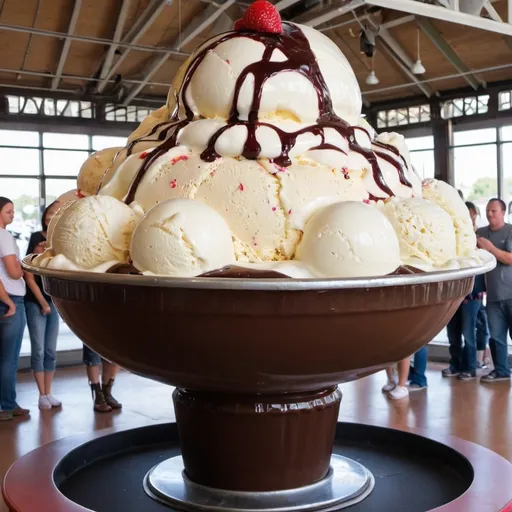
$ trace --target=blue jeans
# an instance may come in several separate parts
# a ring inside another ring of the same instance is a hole
[[[487,310],[490,332],[490,336],[489,344],[495,370],[498,376],[506,377],[510,376],[510,371],[508,359],[507,332],[512,331],[512,300],[494,301],[487,303]]]
[[[11,411],[18,407],[16,400],[16,383],[18,363],[26,320],[25,315],[24,298],[19,296],[10,296],[16,306],[16,312],[14,316],[0,322],[0,406],[3,411]],[[4,315],[8,308],[4,303],[0,303],[0,317]]]
[[[425,374],[427,365],[428,355],[428,349],[426,345],[414,353],[413,366],[410,367],[409,374],[409,379],[411,384],[415,384],[421,387],[427,386],[427,379]]]
[[[50,372],[55,371],[56,365],[56,348],[59,329],[59,316],[52,302],[50,300],[51,313],[48,315],[43,315],[39,304],[28,300],[25,304],[27,321],[30,336],[31,346],[31,367],[34,372]]]
[[[450,369],[454,372],[468,372],[472,374],[476,374],[477,362],[477,321],[479,312],[482,306],[482,299],[468,300],[461,304],[447,326],[448,337],[449,341],[450,363]]]
[[[476,339],[477,351],[484,351],[488,344],[490,335],[489,330],[487,314],[485,306],[484,307],[483,302],[477,315],[476,332]]]

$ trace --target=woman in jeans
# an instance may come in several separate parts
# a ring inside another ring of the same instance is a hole
[[[56,349],[59,326],[59,316],[51,299],[44,291],[40,277],[25,272],[25,279],[28,286],[25,302],[26,315],[31,344],[31,366],[39,392],[39,408],[44,411],[63,405],[52,394],[52,387],[56,366]],[[32,234],[28,245],[27,254],[40,253],[44,251],[43,245],[46,240],[48,224],[60,205],[54,202],[44,210],[41,221],[42,230]]]
[[[24,306],[25,284],[19,258],[19,249],[14,238],[6,229],[7,225],[12,224],[14,217],[14,206],[12,201],[4,197],[0,197],[0,279],[9,298],[9,302],[0,301],[0,421],[10,420],[17,416],[24,416],[29,414],[29,410],[21,408],[16,401],[16,382],[18,363],[25,325],[25,310]]]

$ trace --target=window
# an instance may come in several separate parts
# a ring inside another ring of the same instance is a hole
[[[497,181],[498,172],[497,165],[497,151],[495,143],[489,145],[458,147],[454,147],[454,167],[455,185],[457,189],[461,190],[466,200],[473,201],[480,210],[480,212],[484,212],[488,200],[492,197],[496,197],[498,192]],[[483,217],[480,222],[485,223],[485,219]]]
[[[76,189],[76,179],[46,179],[46,198],[45,204],[49,204],[54,201],[57,197],[69,191]]]
[[[501,140],[504,141],[512,141],[512,125],[508,126],[505,126],[501,128]]]
[[[43,146],[47,148],[77,149],[89,150],[89,138],[87,135],[83,135],[60,133],[43,133]]]
[[[490,128],[488,129],[471,130],[465,131],[455,132],[453,138],[454,146],[469,145],[474,145],[493,142],[496,142],[496,136],[497,136],[495,128]]]
[[[39,145],[39,133],[37,132],[22,131],[12,130],[0,130],[0,146],[14,146],[21,147],[19,146],[38,147]]]
[[[406,144],[410,152],[410,156],[411,162],[416,172],[421,179],[433,178],[435,174],[434,145],[434,141],[433,136],[426,136],[422,137],[416,137],[406,138]]]
[[[39,150],[35,149],[15,148],[4,148],[0,147],[0,174],[7,175],[38,175],[40,166],[39,157]]]
[[[124,147],[127,143],[127,138],[123,137],[96,136],[92,136],[92,141],[93,147],[95,151],[101,150],[106,148],[117,147]]]
[[[48,176],[77,176],[81,167],[88,157],[90,153],[83,151],[71,151],[49,150],[44,150],[44,173]]]
[[[504,143],[501,149],[502,153],[503,173],[503,186],[502,199],[506,202],[507,206],[508,222],[512,222],[512,142]]]

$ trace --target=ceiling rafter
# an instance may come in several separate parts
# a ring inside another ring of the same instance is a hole
[[[218,6],[211,4],[191,21],[181,35],[176,38],[170,45],[170,51],[154,59],[146,66],[142,72],[143,78],[143,82],[130,90],[122,103],[126,107],[144,88],[153,75],[155,74],[168,59],[172,53],[172,50],[179,50],[199,35],[209,26],[229,7],[236,1],[234,0],[226,0],[222,5]]]
[[[118,44],[121,40],[127,16],[132,0],[123,0],[123,1],[117,20],[116,26],[112,40],[113,44],[109,48],[102,63],[99,75],[100,80],[105,80],[112,67],[115,54],[118,48]]]
[[[52,79],[51,88],[53,90],[57,89],[59,85],[71,43],[71,39],[67,38],[64,42],[63,45],[58,63],[57,69],[55,73],[56,76]],[[67,33],[69,35],[73,35],[77,24],[80,13],[82,2],[82,0],[75,0],[72,14],[70,20]]]
[[[411,81],[411,85],[415,85],[417,87],[429,98],[436,92],[427,84],[422,84],[416,75],[413,74],[411,70],[414,64],[414,62],[404,49],[386,28],[381,27],[377,35],[386,43],[387,47],[383,47],[387,50],[387,53],[399,66],[402,71],[407,77]]]
[[[121,41],[123,43],[132,44],[136,44],[140,39],[153,24],[160,15],[166,5],[170,5],[168,0],[151,0],[151,1],[132,27]],[[100,77],[101,81],[98,83],[97,92],[102,93],[107,85],[110,78],[115,74],[127,57],[131,50],[130,48],[126,48],[117,59],[114,65],[112,65],[115,49],[112,53],[112,59],[109,66],[106,66],[108,54],[102,68]],[[113,45],[116,50],[121,45],[118,43]]]
[[[351,0],[350,2],[342,6],[322,14],[310,20],[304,22],[305,25],[312,27],[316,27],[331,20],[341,16],[350,12],[364,5],[366,1],[362,0]]]
[[[417,21],[419,26],[422,30],[450,64],[460,73],[467,73],[471,71],[444,38],[435,26],[428,20],[418,16]],[[485,87],[486,83],[477,76],[470,74],[465,74],[464,78],[472,88],[476,90],[481,86]]]

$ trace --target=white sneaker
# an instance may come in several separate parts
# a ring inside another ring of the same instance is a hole
[[[62,406],[62,402],[55,398],[52,394],[48,394],[47,397],[48,400],[51,405],[51,407],[57,408]]]
[[[39,399],[38,406],[40,410],[51,410],[52,408],[52,406],[47,396],[45,395],[40,395]]]
[[[409,397],[409,391],[407,387],[399,386],[398,385],[390,392],[389,393],[389,397],[394,400],[399,400],[404,399]]]
[[[397,384],[393,381],[389,381],[382,387],[382,391],[383,393],[387,393],[391,391],[395,388]]]

